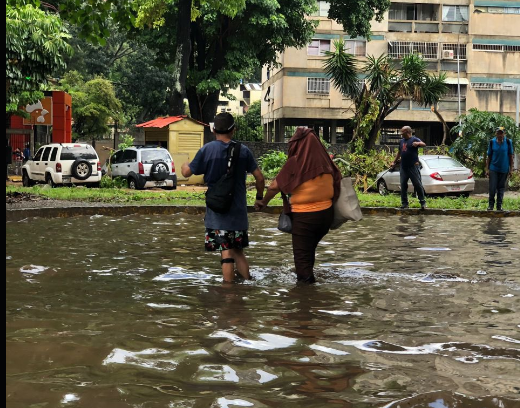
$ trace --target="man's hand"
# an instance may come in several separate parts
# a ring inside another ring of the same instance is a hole
[[[181,167],[181,173],[183,176],[188,178],[189,177],[193,174],[189,166],[189,162],[185,162]]]
[[[417,147],[421,144],[418,142],[414,142],[413,141],[412,146]]]
[[[258,211],[262,211],[266,206],[263,200],[256,200],[254,206],[255,210]]]
[[[485,177],[488,178],[489,178],[489,169],[486,169],[485,172]]]

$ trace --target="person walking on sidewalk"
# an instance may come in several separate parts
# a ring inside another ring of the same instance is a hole
[[[486,176],[489,177],[489,200],[488,211],[494,210],[496,195],[496,209],[502,212],[502,206],[505,190],[507,178],[511,176],[513,171],[514,149],[511,139],[505,138],[505,129],[502,127],[497,127],[495,133],[496,137],[491,140],[488,147],[486,165]]]
[[[401,162],[400,167],[401,204],[401,208],[405,209],[409,207],[408,194],[408,181],[411,180],[421,206],[421,211],[426,208],[425,192],[422,183],[420,171],[420,166],[418,154],[418,148],[426,146],[426,144],[418,138],[412,135],[412,129],[408,126],[404,126],[400,131],[402,138],[399,145],[399,150],[392,166],[396,166],[400,159]]]

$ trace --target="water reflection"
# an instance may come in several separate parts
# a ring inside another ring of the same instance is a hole
[[[290,236],[276,232],[276,217],[253,213],[249,254],[254,281],[238,285],[223,285],[213,254],[203,253],[203,229],[199,215],[178,214],[173,216],[81,217],[65,220],[32,220],[7,224],[6,265],[6,403],[9,408],[51,406],[111,408],[160,407],[358,407],[517,407],[520,403],[520,329],[519,320],[520,272],[518,265],[520,242],[520,221],[515,218],[486,220],[420,216],[368,217],[359,223],[349,224],[328,235],[317,251],[317,286],[295,287]]]

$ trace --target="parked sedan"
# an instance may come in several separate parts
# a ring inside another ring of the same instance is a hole
[[[473,176],[473,172],[449,156],[431,155],[424,155],[419,157],[421,168],[422,183],[426,194],[448,194],[468,196],[474,189],[475,183]],[[397,166],[395,170],[389,170],[382,172],[377,175],[376,182],[378,190],[381,195],[386,195],[391,191],[398,192],[401,190],[400,183],[400,174],[399,169]],[[414,191],[411,181],[408,182],[408,192]]]

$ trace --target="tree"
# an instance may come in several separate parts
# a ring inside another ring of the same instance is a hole
[[[100,77],[84,83],[80,73],[73,71],[66,75],[62,82],[62,86],[64,90],[71,94],[74,101],[73,114],[73,118],[74,122],[73,129],[77,136],[87,139],[95,140],[100,138],[109,131],[108,124],[114,120],[119,120],[121,113],[121,102],[116,97],[112,82]]]
[[[329,75],[334,86],[353,101],[354,109],[354,127],[353,150],[362,151],[369,151],[374,147],[385,119],[406,99],[410,99],[424,106],[435,106],[448,89],[445,83],[445,74],[435,75],[429,74],[426,69],[426,63],[420,54],[410,54],[404,57],[400,62],[392,60],[388,55],[382,55],[378,57],[369,56],[367,61],[358,69],[358,63],[355,58],[344,51],[343,42],[339,40],[334,42],[335,51],[326,52],[325,71]],[[367,75],[361,86],[359,74]]]
[[[242,116],[239,116],[235,118],[237,129],[235,136],[235,139],[243,141],[263,141],[263,130],[261,124],[261,101],[254,101],[250,106],[246,113]]]
[[[456,138],[449,149],[455,156],[462,163],[473,169],[476,176],[481,176],[484,174],[485,164],[489,142],[495,135],[495,129],[501,126],[505,128],[506,137],[513,140],[515,152],[520,149],[520,131],[512,118],[498,113],[483,111],[473,108],[466,114],[461,115],[461,124],[456,126],[452,130],[452,134],[458,134],[461,130],[462,136]]]
[[[140,0],[135,2],[94,0],[87,2],[76,0],[59,0],[60,10],[71,22],[78,25],[85,36],[103,41],[107,34],[107,17],[128,27],[132,24],[148,31],[149,44],[154,46],[171,75],[169,114],[181,114],[184,104],[180,102],[185,95],[188,99],[191,116],[208,124],[214,118],[220,92],[236,86],[240,79],[251,76],[258,67],[267,64],[276,65],[277,54],[288,47],[304,47],[311,39],[316,23],[307,19],[316,9],[316,0]],[[350,0],[331,0],[331,11],[328,15],[334,18],[342,18],[346,30],[353,35],[370,36],[370,22],[373,17],[380,20],[391,3],[386,0],[370,0],[363,4]],[[208,131],[205,136],[207,142],[213,136]]]
[[[59,16],[50,14],[38,9],[31,5],[20,5],[14,6],[6,4],[6,115],[16,114],[23,115],[18,107],[33,102],[43,97],[42,91],[50,76],[65,65],[65,56],[71,54],[72,50],[67,41],[70,37]]]
[[[117,97],[121,102],[124,115],[121,119],[125,123],[138,123],[167,115],[168,111],[168,87],[170,79],[170,75],[168,71],[157,66],[157,54],[137,39],[127,33],[121,33],[115,24],[109,24],[110,35],[106,39],[106,46],[93,44],[77,35],[78,30],[74,28],[70,29],[73,34],[72,44],[75,53],[68,63],[68,70],[78,71],[87,81],[101,75],[113,83]]]

